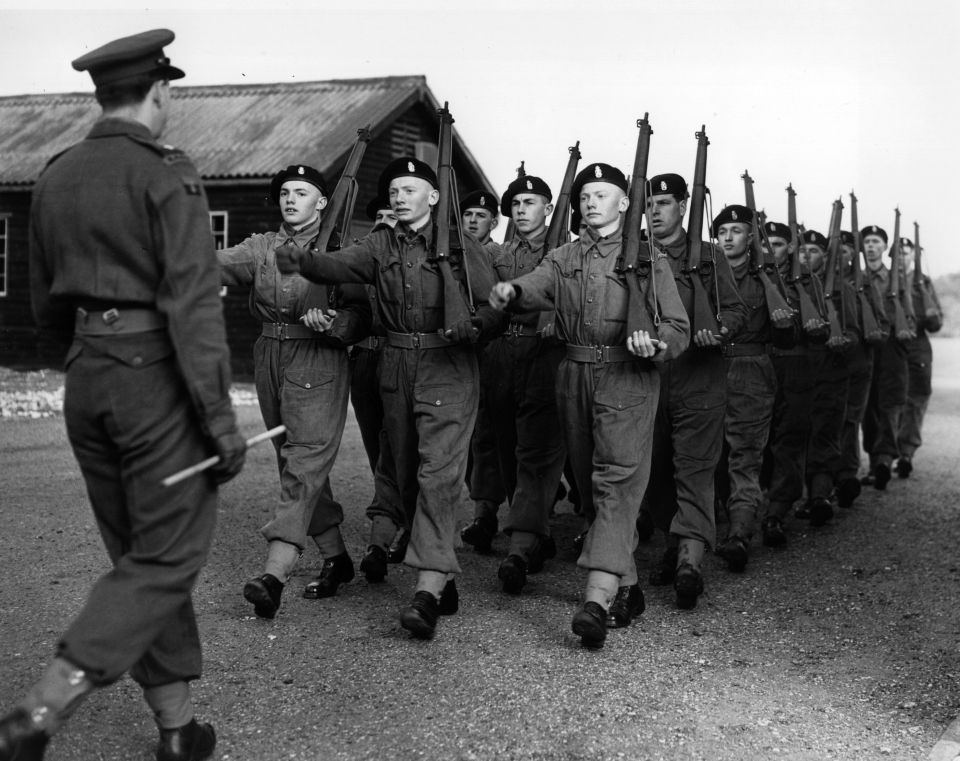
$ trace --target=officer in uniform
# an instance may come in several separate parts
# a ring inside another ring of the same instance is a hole
[[[938,332],[942,325],[942,310],[931,280],[924,274],[918,279],[915,268],[916,256],[912,240],[902,237],[901,246],[908,272],[908,292],[912,294],[916,325],[916,338],[907,341],[908,377],[908,389],[906,403],[902,411],[898,431],[898,459],[895,467],[899,478],[908,478],[913,470],[912,459],[922,442],[921,432],[923,420],[932,391],[932,348],[928,334]]]
[[[387,338],[380,369],[386,431],[396,464],[400,492],[415,482],[419,491],[405,563],[419,570],[413,601],[401,614],[401,624],[419,638],[432,638],[439,615],[456,612],[458,601],[453,575],[460,571],[454,549],[456,508],[464,477],[469,437],[475,422],[478,400],[478,370],[474,343],[502,329],[503,320],[484,302],[473,315],[454,319],[452,314],[466,311],[468,296],[478,305],[496,279],[486,253],[473,237],[466,233],[463,253],[438,259],[432,208],[439,200],[438,180],[432,168],[418,159],[405,157],[389,163],[380,177],[380,193],[388,194],[399,221],[396,228],[378,227],[360,242],[333,255],[288,248],[277,254],[281,271],[297,271],[315,282],[359,282],[375,284],[378,310]],[[462,303],[446,304],[445,291],[458,299]],[[463,272],[464,260],[469,263],[469,280]],[[467,294],[465,280],[473,289]]]
[[[270,184],[270,199],[279,206],[283,220],[279,231],[252,235],[237,245],[217,252],[223,285],[248,288],[251,313],[263,326],[254,348],[255,385],[263,418],[268,428],[283,424],[287,432],[274,439],[282,491],[274,515],[260,531],[269,544],[263,573],[245,584],[243,593],[259,617],[274,618],[279,607],[282,591],[311,536],[324,560],[319,576],[305,587],[303,596],[315,599],[333,596],[340,584],[351,581],[355,571],[340,532],[344,512],[332,495],[328,477],[336,458],[345,424],[349,383],[347,347],[369,333],[370,305],[360,285],[330,291],[297,275],[282,275],[276,267],[276,250],[282,247],[312,248],[320,234],[322,214],[328,195],[324,178],[314,167],[294,164],[276,173]]]
[[[659,586],[674,582],[678,606],[692,609],[704,587],[700,568],[705,548],[714,546],[716,533],[714,472],[722,449],[726,391],[726,367],[720,345],[734,338],[747,321],[748,309],[737,292],[733,274],[725,256],[709,243],[704,245],[700,272],[687,270],[687,234],[682,225],[689,196],[685,180],[675,173],[652,177],[649,202],[654,240],[664,248],[685,309],[692,322],[694,311],[694,288],[692,278],[699,277],[709,297],[713,313],[720,316],[721,335],[715,336],[703,327],[692,336],[690,349],[674,360],[660,365],[661,389],[654,439],[650,482],[646,500],[655,524],[668,534],[667,551],[651,573],[651,583]]]
[[[114,568],[97,580],[84,607],[60,639],[55,658],[15,711],[0,720],[0,760],[41,759],[49,738],[92,688],[109,685],[128,672],[141,687],[161,732],[157,761],[185,761],[209,758],[216,742],[213,727],[195,721],[188,683],[201,674],[201,648],[190,594],[210,549],[217,511],[217,486],[240,472],[246,444],[238,432],[229,397],[230,370],[208,207],[199,175],[183,152],[157,143],[171,109],[170,81],[184,76],[162,52],[175,34],[159,29],[115,40],[73,61],[75,70],[90,72],[103,113],[84,141],[52,159],[34,187],[30,225],[31,297],[39,327],[74,337],[68,353],[64,413],[68,435],[83,475],[98,526]],[[221,458],[212,470],[164,489],[159,484],[164,477],[213,455]]]
[[[645,609],[634,557],[636,545],[637,494],[642,492],[650,472],[650,443],[660,385],[656,365],[683,351],[689,339],[689,323],[664,254],[655,261],[647,277],[654,282],[660,315],[657,338],[642,330],[628,331],[630,292],[626,279],[634,274],[622,269],[622,214],[628,207],[627,182],[621,171],[605,163],[587,165],[576,177],[571,190],[585,224],[579,239],[547,253],[535,270],[495,286],[489,299],[496,308],[535,314],[546,304],[553,305],[557,337],[566,344],[556,381],[557,407],[584,512],[593,519],[577,564],[588,570],[584,599],[570,625],[586,647],[602,647],[609,626],[625,626]]]

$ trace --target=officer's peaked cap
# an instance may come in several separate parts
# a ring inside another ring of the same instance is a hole
[[[164,55],[163,47],[170,44],[175,38],[174,32],[167,29],[155,29],[112,41],[72,61],[73,68],[78,71],[88,71],[96,87],[120,85],[129,82],[159,80],[174,80],[183,78],[185,74],[181,69],[171,66],[169,58]]]

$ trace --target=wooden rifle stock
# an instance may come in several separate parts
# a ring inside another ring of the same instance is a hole
[[[516,229],[512,217],[512,213],[508,213],[507,226],[504,237],[504,243],[508,243],[512,241],[516,234]],[[525,163],[522,159],[520,165],[517,169],[517,179],[526,176]]]
[[[436,257],[443,281],[444,289],[444,328],[449,331],[457,324],[470,318],[471,312],[464,298],[460,283],[453,273],[450,260],[451,210],[455,207],[454,200],[455,189],[452,164],[453,118],[445,101],[443,108],[438,111],[440,126],[438,146],[438,169],[437,173],[439,197],[436,210],[436,228],[435,241]],[[464,251],[462,265],[466,273],[466,256]],[[468,298],[470,294],[468,280],[467,290]]]
[[[919,299],[922,317],[921,321],[933,320],[938,324],[935,330],[939,330],[940,317],[938,308],[923,276],[919,228],[918,222],[914,222],[914,249],[913,292]]]
[[[901,214],[899,208],[896,208],[893,244],[891,248],[891,264],[886,297],[891,307],[893,314],[893,320],[894,336],[899,340],[904,341],[916,336],[909,323],[902,303],[900,278],[901,272],[900,221]]]
[[[357,130],[357,139],[345,165],[342,173],[324,211],[316,243],[317,250],[326,252],[337,224],[343,217],[343,235],[347,236],[357,193],[357,175],[367,145],[371,139],[369,125]]]
[[[571,206],[571,191],[581,153],[579,149],[579,141],[568,149],[570,154],[561,187],[547,231],[544,243],[544,254],[568,242],[569,215]]]
[[[827,257],[825,262],[824,281],[825,304],[829,327],[830,338],[846,342],[844,331],[844,290],[842,280],[837,277],[837,268],[840,258],[840,232],[843,205],[839,199],[833,202],[828,237]],[[838,312],[837,301],[841,305]]]
[[[764,290],[769,317],[774,328],[778,330],[789,330],[792,334],[793,326],[793,317],[774,319],[773,313],[783,310],[792,315],[794,311],[787,302],[784,295],[770,279],[767,273],[768,267],[775,267],[774,262],[768,262],[765,256],[761,239],[763,233],[759,215],[757,210],[753,187],[753,180],[746,169],[742,177],[744,181],[746,206],[752,211],[751,236],[752,255],[751,260],[753,269]]]
[[[710,304],[709,296],[701,278],[701,273],[711,276],[714,263],[705,268],[701,262],[702,246],[702,233],[706,188],[707,149],[709,142],[704,125],[696,135],[698,143],[687,233],[687,243],[688,255],[685,271],[689,276],[694,294],[694,313],[691,320],[691,336],[702,330],[708,330],[712,335],[720,337],[719,316]]]
[[[801,325],[802,330],[809,340],[816,343],[823,343],[828,338],[827,324],[805,288],[804,281],[809,279],[810,275],[802,272],[800,262],[800,249],[802,242],[797,220],[796,203],[796,193],[790,184],[787,189],[788,197],[788,223],[794,248],[791,269],[790,282],[795,291],[799,306]]]
[[[645,261],[640,258],[642,222],[646,212],[647,190],[647,168],[652,130],[649,123],[647,111],[642,119],[636,120],[639,132],[635,158],[628,193],[629,203],[623,221],[621,256],[617,264],[617,271],[623,273],[626,280],[629,295],[627,321],[627,332],[630,337],[637,331],[644,331],[654,340],[658,340],[659,309],[657,303],[654,281],[652,241],[649,249],[650,255]],[[653,287],[652,302],[648,302],[647,293]],[[651,306],[655,315],[650,314]]]
[[[854,241],[854,252],[852,262],[854,285],[856,290],[862,331],[865,342],[874,345],[882,343],[886,338],[877,318],[873,301],[867,296],[866,288],[872,286],[864,281],[861,266],[861,249],[862,245],[858,220],[857,199],[852,190],[850,194],[851,204],[851,224]]]

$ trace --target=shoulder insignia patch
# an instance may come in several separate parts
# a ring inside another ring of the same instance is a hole
[[[202,195],[202,189],[201,185],[197,182],[188,181],[184,180],[184,188],[188,195]]]

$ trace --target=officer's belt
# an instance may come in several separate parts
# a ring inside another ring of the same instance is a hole
[[[722,352],[725,357],[741,357],[765,355],[769,353],[769,348],[767,344],[761,343],[731,343],[722,346]]]
[[[530,326],[519,323],[511,322],[503,334],[504,336],[523,337],[538,337],[538,332],[536,326]]]
[[[261,335],[265,337],[281,341],[288,340],[296,340],[315,339],[323,334],[307,326],[299,324],[275,323],[263,322]]]
[[[75,333],[79,335],[112,335],[147,332],[166,328],[167,323],[165,316],[153,309],[141,308],[111,308],[101,311],[88,310],[79,306],[76,311],[75,322]]]
[[[630,361],[637,358],[623,346],[611,346],[603,345],[587,346],[566,344],[566,357],[572,361],[576,362],[602,365],[608,363],[618,363]]]
[[[771,352],[774,357],[800,356],[807,353],[806,347],[795,347],[787,349],[783,349],[774,347]]]
[[[373,351],[379,351],[386,344],[386,339],[381,336],[368,336],[355,344],[357,347]]]
[[[387,345],[397,348],[412,349],[430,349],[455,346],[440,333],[401,333],[387,330]]]

